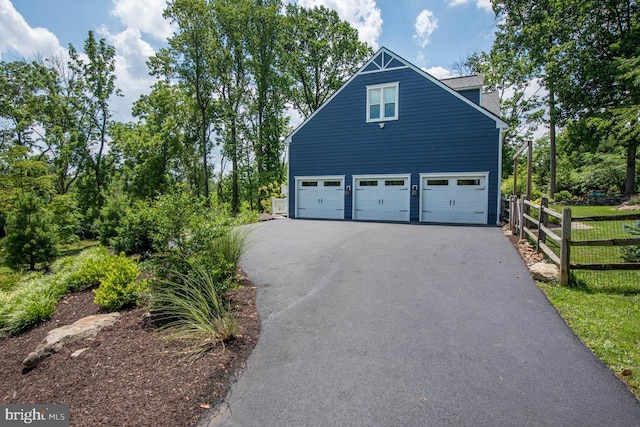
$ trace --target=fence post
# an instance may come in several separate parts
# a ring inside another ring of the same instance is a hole
[[[548,225],[548,215],[545,210],[548,206],[548,198],[543,197],[541,201],[541,206],[539,214],[539,223],[537,239],[537,252],[540,253],[542,252],[540,244],[542,243],[546,243],[546,234],[542,230],[542,226],[547,227]]]
[[[566,286],[570,284],[570,260],[571,238],[571,210],[567,207],[563,208],[562,230],[560,254],[560,281],[561,285]]]
[[[517,198],[516,196],[512,195],[509,199],[509,225],[512,235],[516,234],[515,225],[516,208]]]
[[[532,142],[530,139],[527,143],[527,176],[526,191],[527,199],[531,200],[532,180],[532,163],[533,151]]]
[[[519,235],[520,239],[523,239],[525,235],[525,230],[524,232],[525,225],[526,225],[524,216],[526,204],[525,205],[526,195],[522,195],[520,200],[519,203],[520,208],[519,211]]]

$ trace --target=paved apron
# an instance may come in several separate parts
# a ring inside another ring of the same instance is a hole
[[[262,323],[261,337],[242,375],[222,406],[202,417],[201,426],[385,426],[460,425],[640,426],[640,403],[590,351],[580,343],[533,282],[515,249],[497,227],[472,227],[293,220],[278,220],[255,225],[250,236],[251,246],[241,264],[258,289],[257,304]]]

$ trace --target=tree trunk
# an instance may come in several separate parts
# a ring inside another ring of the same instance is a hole
[[[204,194],[206,202],[206,206],[209,206],[210,202],[209,197],[209,184],[208,163],[207,156],[208,158],[207,146],[208,148],[207,139],[207,118],[206,109],[201,107],[202,133],[202,152],[203,172],[204,180],[203,184],[204,188]]]
[[[234,119],[231,125],[232,163],[232,213],[235,217],[239,210],[239,199],[238,176],[238,157],[237,134],[236,123]]]
[[[550,142],[550,171],[549,194],[549,198],[553,199],[556,191],[556,134],[555,99],[555,93],[552,85],[550,85],[549,92],[549,104],[550,122],[549,124],[550,128],[549,132]]]
[[[638,145],[637,143],[631,143],[627,148],[626,177],[625,182],[624,195],[629,196],[635,193],[635,184],[636,162],[637,149]]]

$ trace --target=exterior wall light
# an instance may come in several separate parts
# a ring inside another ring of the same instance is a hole
[[[418,194],[418,186],[416,185],[412,185],[412,190],[411,192],[412,196],[417,196]]]

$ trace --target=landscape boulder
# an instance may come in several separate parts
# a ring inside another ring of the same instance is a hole
[[[85,317],[70,325],[66,325],[52,330],[48,332],[44,340],[24,359],[23,364],[25,370],[30,370],[34,368],[46,357],[59,351],[67,344],[84,340],[95,336],[104,328],[113,325],[121,315],[117,312],[112,313],[94,315]]]
[[[529,267],[531,274],[534,280],[545,281],[545,282],[556,281],[559,279],[559,269],[555,264],[551,264],[546,262],[538,262],[533,264]]]

